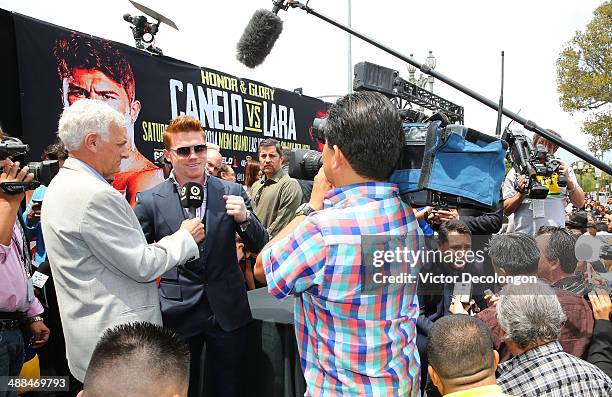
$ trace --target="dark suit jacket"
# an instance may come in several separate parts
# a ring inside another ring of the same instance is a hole
[[[435,321],[442,317],[450,314],[449,308],[452,301],[452,297],[454,285],[442,284],[424,283],[419,280],[418,289],[418,297],[420,309],[417,321],[417,334],[427,337]],[[425,265],[420,271],[422,274],[431,273],[435,275],[452,275],[443,264],[432,263]],[[467,266],[461,271],[468,273],[474,276],[481,276],[485,275],[483,262],[472,262],[465,265]],[[482,309],[486,308],[486,302],[482,293],[476,286],[473,286],[472,297],[478,306]]]
[[[245,288],[245,281],[237,262],[235,243],[235,232],[239,233],[249,251],[258,253],[268,240],[267,232],[255,216],[251,213],[251,221],[244,233],[231,216],[226,214],[224,195],[234,195],[243,197],[248,210],[252,211],[250,200],[240,185],[209,176],[206,187],[207,193],[204,242],[200,244],[200,259],[189,262],[185,265],[172,269],[162,276],[160,284],[160,299],[164,325],[171,327],[184,337],[190,337],[203,332],[203,325],[211,311],[222,329],[229,332],[245,325],[252,319]],[[151,243],[177,231],[187,215],[181,206],[178,192],[171,178],[154,187],[138,194],[134,210],[139,220],[147,240]]]
[[[595,323],[592,340],[588,350],[587,361],[597,366],[610,377],[612,377],[612,322],[608,320],[596,320]]]
[[[493,234],[498,232],[501,228],[503,221],[503,203],[499,202],[497,210],[490,212],[483,212],[479,210],[471,208],[462,208],[458,211],[461,219],[467,226],[473,235],[485,235],[490,237]]]

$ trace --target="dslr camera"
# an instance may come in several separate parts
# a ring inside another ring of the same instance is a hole
[[[59,162],[56,160],[47,160],[39,162],[28,162],[29,172],[34,175],[34,180],[30,182],[4,182],[0,183],[0,189],[7,194],[20,194],[26,191],[35,189],[41,185],[48,185],[53,177],[59,172]],[[25,144],[19,139],[12,137],[8,137],[0,141],[0,160],[4,160],[7,158],[15,158],[21,156],[25,156],[29,151],[29,145]]]

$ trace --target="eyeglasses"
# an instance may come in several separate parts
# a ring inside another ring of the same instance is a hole
[[[207,145],[205,144],[199,144],[201,145],[197,145],[185,147],[181,147],[174,149],[169,149],[170,151],[174,151],[180,157],[187,157],[191,154],[192,150],[192,148],[196,155],[198,155],[204,153],[207,149]]]

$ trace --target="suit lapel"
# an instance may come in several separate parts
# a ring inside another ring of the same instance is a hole
[[[214,177],[209,177],[207,183],[207,194],[206,213],[205,228],[206,236],[204,242],[204,251],[203,255],[206,259],[214,244],[216,235],[210,232],[217,231],[220,223],[225,213],[225,201],[222,196],[226,193],[223,184]]]
[[[157,210],[165,221],[171,232],[175,232],[179,229],[182,222],[186,217],[183,208],[181,207],[179,198],[172,180],[170,178],[164,182],[163,188],[153,194],[160,196],[162,199],[158,201],[154,200]]]

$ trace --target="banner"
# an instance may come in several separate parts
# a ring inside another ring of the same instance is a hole
[[[176,116],[186,114],[199,119],[206,133],[207,141],[219,145],[226,164],[234,167],[238,183],[243,181],[243,169],[248,159],[256,159],[259,142],[265,138],[276,138],[286,148],[316,148],[316,144],[310,135],[310,127],[314,118],[325,114],[327,104],[322,101],[246,79],[242,79],[210,68],[196,66],[167,57],[155,56],[128,46],[72,31],[14,13],[18,62],[23,135],[24,141],[30,145],[32,159],[41,154],[44,147],[53,142],[56,135],[58,120],[63,108],[82,98],[94,98],[103,100],[126,116],[131,144],[130,157],[122,163],[122,168],[113,185],[126,193],[133,203],[134,193],[158,184],[164,176],[155,163],[163,151],[163,133],[169,121]]]

